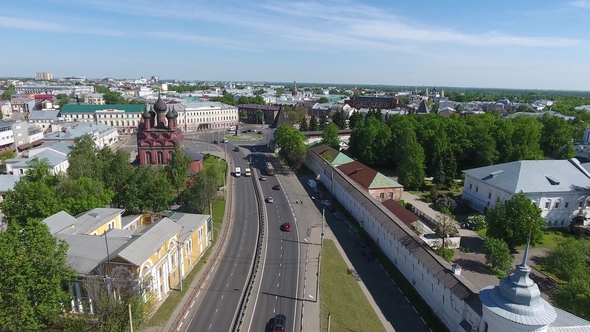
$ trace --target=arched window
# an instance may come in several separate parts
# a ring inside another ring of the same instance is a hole
[[[146,164],[152,164],[152,160],[151,151],[150,153],[149,151],[145,153],[145,158]]]
[[[164,163],[163,160],[163,152],[161,151],[159,151],[157,152],[158,164],[162,164]]]
[[[548,227],[552,227],[552,221],[548,221]]]

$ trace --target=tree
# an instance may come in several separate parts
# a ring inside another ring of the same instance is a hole
[[[14,94],[16,94],[15,86],[14,85],[10,85],[2,94],[0,98],[2,100],[11,100],[11,96]]]
[[[441,213],[437,213],[437,235],[441,238],[442,242],[442,247],[440,248],[447,249],[449,244],[446,240],[447,236],[450,235],[456,234],[459,226],[457,222],[450,213],[449,211],[444,211]]]
[[[567,310],[575,315],[587,320],[590,320],[590,279],[586,276],[579,276],[563,284],[559,284],[556,291],[552,294],[551,299],[554,304],[560,308]]]
[[[588,275],[590,271],[587,260],[590,254],[590,244],[586,241],[570,238],[558,244],[558,246],[550,250],[545,260],[544,265],[547,270],[555,274],[560,278],[567,281]]]
[[[0,161],[3,166],[5,166],[5,164],[6,160],[11,159],[12,159],[15,157],[15,153],[11,150],[6,150],[1,153],[0,154]]]
[[[332,121],[338,128],[338,129],[342,130],[346,129],[346,118],[344,113],[345,112],[341,110],[336,112],[335,112],[332,117]]]
[[[259,109],[260,110],[256,110],[255,115],[256,119],[256,123],[264,124],[263,123],[264,117],[264,113]]]
[[[201,171],[193,176],[187,187],[182,194],[182,200],[187,211],[191,213],[205,213],[211,201],[214,197],[218,190],[217,182],[218,174],[216,168],[211,167]]]
[[[171,184],[176,190],[177,196],[179,196],[182,190],[186,185],[191,160],[190,156],[181,150],[179,146],[176,146],[165,168],[168,175],[168,178]]]
[[[122,198],[122,194],[126,185],[130,180],[134,174],[134,170],[129,161],[129,153],[121,149],[114,152],[109,147],[105,147],[98,152],[97,157],[97,169],[101,171],[101,180],[106,188],[114,192],[114,196],[110,206],[117,207],[121,207]]]
[[[478,215],[471,215],[467,217],[469,228],[475,231],[477,231],[483,229],[487,227],[487,223],[486,219],[484,215]]]
[[[133,174],[122,189],[119,205],[132,213],[153,212],[159,212],[168,208],[173,198],[173,193],[174,189],[170,183],[165,172],[158,172],[148,166],[143,165],[136,168]]]
[[[513,258],[510,253],[510,250],[506,242],[501,239],[491,238],[492,237],[485,239],[483,250],[485,255],[486,263],[492,268],[505,272],[509,270],[512,264]]]
[[[517,160],[540,160],[544,158],[543,153],[540,147],[540,142],[542,135],[541,130],[542,126],[538,120],[532,117],[520,115],[514,118],[514,130],[512,138],[512,153],[510,157],[512,161]]]
[[[98,93],[103,93],[103,94],[111,91],[110,90],[108,87],[99,85],[96,85],[95,87],[95,91]]]
[[[69,103],[70,101],[70,99],[67,94],[61,93],[56,95],[56,99],[58,99],[58,103],[60,108],[62,108],[64,105]]]
[[[243,122],[246,118],[247,119],[248,116],[246,111],[244,110],[243,109],[240,113],[240,117],[242,120]]]
[[[37,219],[29,219],[23,224],[11,222],[4,232],[0,232],[0,277],[3,281],[0,285],[0,291],[2,295],[0,302],[0,331],[42,331],[49,327],[62,311],[63,306],[69,304],[70,296],[62,287],[64,282],[74,279],[75,275],[66,262],[67,252],[67,244],[62,240],[58,240],[50,234],[48,227],[42,222]]]
[[[114,195],[113,191],[105,188],[102,182],[89,178],[82,178],[74,179],[64,176],[60,176],[59,181],[56,186],[56,191],[59,193],[61,202],[62,209],[72,215],[76,215],[95,208],[104,208],[110,204]]]
[[[551,115],[547,113],[539,120],[542,124],[540,143],[542,150],[546,155],[564,157],[563,159],[574,157],[575,153],[573,150],[573,127],[563,118]],[[572,149],[564,154],[560,155],[563,150],[564,146],[568,146],[571,145]]]
[[[326,116],[322,114],[320,117],[319,122],[319,130],[323,131],[325,129],[327,122]]]
[[[318,131],[318,127],[319,128],[317,117],[316,119],[315,115],[312,115],[310,120],[309,123],[309,130],[312,131]]]
[[[77,179],[83,177],[98,179],[100,179],[101,173],[96,171],[97,161],[96,153],[97,155],[96,143],[91,135],[88,134],[74,139],[74,146],[68,157],[69,166],[67,172],[68,176],[73,179]]]
[[[402,134],[398,146],[399,162],[397,170],[399,182],[405,186],[409,190],[415,190],[420,188],[424,182],[425,175],[424,168],[424,159],[425,161],[424,151],[418,143],[416,139],[416,135],[413,129],[407,127],[402,130]]]
[[[356,110],[352,112],[352,113],[349,117],[349,127],[350,129],[354,129],[357,124],[362,120],[362,116]]]
[[[546,224],[541,215],[541,210],[521,191],[505,202],[498,201],[494,206],[487,211],[486,218],[488,226],[486,236],[505,240],[509,248],[513,249],[517,246],[526,244],[530,234],[531,236],[531,244],[541,243],[543,235],[543,230],[546,229]]]
[[[303,117],[300,123],[299,129],[302,133],[303,132],[309,131],[309,126],[306,117]]]
[[[328,103],[329,101],[327,97],[320,97],[318,101],[318,103]]]
[[[291,126],[285,125],[281,125],[276,130],[274,134],[274,145],[280,149],[279,154],[295,170],[299,169],[305,160],[308,148],[305,144],[305,138],[301,132]]]
[[[340,143],[338,133],[338,128],[334,123],[330,122],[326,126],[323,131],[321,144],[324,144],[329,146],[337,150],[341,149],[340,148]]]

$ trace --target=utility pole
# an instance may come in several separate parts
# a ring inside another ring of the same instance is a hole
[[[130,332],[133,332],[133,328],[132,315],[131,305],[129,302],[128,305],[129,318],[130,326]]]

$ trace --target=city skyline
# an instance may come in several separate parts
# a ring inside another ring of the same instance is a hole
[[[35,72],[52,72],[55,77],[73,76],[131,78],[154,75],[167,79],[225,81],[309,82],[343,84],[411,86],[442,86],[522,89],[590,90],[590,65],[585,57],[589,50],[587,36],[590,29],[583,23],[590,17],[590,1],[524,1],[516,3],[504,0],[481,3],[458,0],[443,2],[430,1],[391,4],[386,1],[228,1],[183,3],[179,1],[157,2],[152,0],[119,2],[108,0],[86,3],[80,0],[35,0],[7,5],[0,17],[0,30],[13,51],[5,53],[0,66],[0,76],[34,77]]]

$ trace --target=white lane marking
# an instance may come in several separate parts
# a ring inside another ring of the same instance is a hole
[[[412,307],[414,310],[417,315],[418,313],[416,309],[413,305]]]
[[[279,287],[279,283],[277,283],[277,289]]]
[[[233,274],[232,272],[230,276],[233,276]]]
[[[229,284],[227,282],[226,286],[227,288]]]
[[[196,298],[200,295],[201,291],[199,290],[196,296]]]
[[[212,325],[213,324],[210,324],[209,329],[211,329]]]
[[[278,273],[279,278],[281,274],[282,273]]]
[[[273,313],[275,313],[276,309],[277,308],[273,308]]]
[[[222,295],[221,298],[222,300],[224,297],[224,295]]]
[[[215,312],[216,314],[218,311],[218,307]]]

